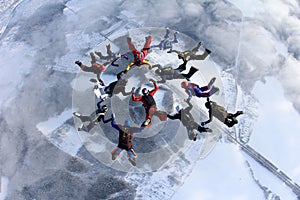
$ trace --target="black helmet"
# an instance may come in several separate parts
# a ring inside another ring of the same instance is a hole
[[[109,108],[105,105],[103,105],[102,108],[102,110],[107,111],[108,109]]]
[[[149,94],[149,90],[147,88],[143,88],[142,91],[143,96],[144,95],[148,95]]]

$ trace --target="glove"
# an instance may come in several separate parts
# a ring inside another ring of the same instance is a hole
[[[151,78],[151,79],[148,80],[154,83],[157,82],[155,80]]]
[[[131,93],[134,93],[135,87],[132,87]]]
[[[75,65],[76,64],[80,66],[83,64],[79,61],[75,61]]]
[[[115,118],[115,113],[112,113],[111,117],[113,121]]]

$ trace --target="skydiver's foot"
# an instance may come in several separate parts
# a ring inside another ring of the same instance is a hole
[[[116,152],[112,154],[112,160],[115,160],[118,156],[119,154]]]
[[[193,141],[196,141],[197,139],[198,134],[195,134],[194,137]]]
[[[79,131],[83,130],[83,124],[82,124],[78,127],[78,131]]]
[[[179,33],[176,31],[174,34],[174,43],[178,43],[178,39],[179,35],[178,37]]]
[[[207,53],[208,54],[212,53],[211,52],[209,49],[205,49],[205,50]]]
[[[173,51],[171,49],[167,51],[167,53],[171,53]]]
[[[237,111],[235,114],[235,116],[237,116],[245,113],[242,112],[244,111]]]
[[[134,166],[136,166],[136,162],[135,158],[128,158],[129,162]]]
[[[95,54],[101,58],[103,56],[101,52],[99,51],[95,51]]]
[[[80,67],[81,67],[82,63],[79,61],[75,61],[75,65],[76,64]]]
[[[211,88],[215,82],[216,81],[216,77],[212,77],[214,78],[210,79],[209,83],[207,85],[208,88]]]
[[[77,112],[73,112],[73,115],[77,117],[80,117],[81,115],[81,114]]]
[[[142,126],[146,127],[150,125],[151,123],[151,119],[147,119],[142,125]]]

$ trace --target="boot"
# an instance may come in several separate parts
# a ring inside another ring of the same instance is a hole
[[[128,158],[129,162],[134,166],[136,166],[136,162],[135,158]]]
[[[211,52],[209,49],[205,49],[205,50],[207,53],[208,54],[212,53]]]
[[[81,115],[81,114],[77,112],[73,112],[73,115],[77,117],[80,117]]]
[[[192,65],[188,73],[189,74],[182,74],[182,76],[186,78],[188,81],[194,73],[198,71],[198,69],[193,66]]]
[[[207,88],[211,88],[213,85],[216,79],[216,77],[213,77],[210,81],[207,86],[209,87]]]
[[[242,112],[244,111],[237,111],[234,115],[234,117],[236,117],[244,113]]]
[[[81,67],[82,63],[79,61],[75,61],[75,65],[76,64],[80,67]]]

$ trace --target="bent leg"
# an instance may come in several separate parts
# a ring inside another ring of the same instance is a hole
[[[96,58],[93,52],[90,53],[91,61],[92,66],[95,62],[96,64]]]
[[[130,37],[128,37],[127,40],[128,46],[130,51],[137,51]]]
[[[149,37],[146,37],[146,39],[143,49],[150,49],[150,46],[152,41],[152,37],[151,36],[147,36]]]

